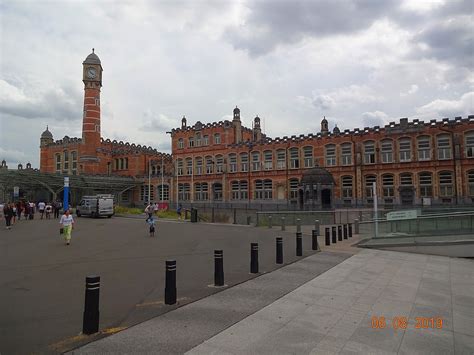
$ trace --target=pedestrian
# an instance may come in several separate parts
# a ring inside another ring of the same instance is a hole
[[[182,219],[182,206],[180,203],[177,208],[177,213],[179,221],[180,220]]]
[[[155,229],[155,220],[152,215],[151,217],[147,218],[146,221],[148,223],[149,227],[149,233],[150,237],[154,237]]]
[[[67,209],[64,214],[61,218],[59,223],[61,224],[63,230],[63,234],[66,242],[66,245],[70,245],[71,236],[72,234],[72,230],[74,227],[74,220],[72,215],[71,215],[69,210]]]
[[[19,200],[16,204],[16,212],[18,219],[19,222],[21,219],[22,209],[23,211],[22,206],[22,202],[20,201]]]
[[[14,225],[16,221],[17,213],[17,208],[15,204],[13,203],[12,202],[10,206],[12,209],[12,219],[11,224]]]
[[[157,215],[159,210],[159,204],[156,202],[153,206],[153,211],[155,215]]]
[[[46,205],[43,201],[40,201],[38,204],[38,209],[41,216],[40,218],[43,219]]]
[[[45,210],[46,215],[46,219],[50,219],[51,218],[51,214],[53,210],[51,203],[48,202],[46,205]]]
[[[60,208],[61,210],[62,205],[60,201],[56,201],[55,203],[54,210],[54,217],[55,219],[59,218]]]
[[[147,220],[152,217],[153,213],[153,204],[151,203],[149,203],[145,209],[145,213],[149,214],[148,215]]]
[[[30,202],[28,203],[29,207],[28,211],[29,213],[29,220],[33,220],[34,219],[35,205],[33,202]]]
[[[10,203],[8,203],[4,205],[3,212],[5,218],[6,224],[6,229],[10,230],[11,228],[11,221],[13,217],[13,211],[12,207]]]

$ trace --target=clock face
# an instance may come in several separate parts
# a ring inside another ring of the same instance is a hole
[[[97,73],[96,74],[96,69],[92,67],[89,67],[87,70],[87,77],[91,79],[94,79],[95,78]]]

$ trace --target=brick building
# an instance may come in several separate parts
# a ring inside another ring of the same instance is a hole
[[[120,195],[119,202],[128,203],[132,202],[143,203],[148,200],[148,177],[151,181],[150,198],[154,201],[161,200],[161,196],[166,202],[169,198],[169,186],[171,185],[172,165],[171,155],[156,151],[158,150],[137,144],[101,138],[100,92],[101,93],[103,69],[99,58],[93,51],[83,62],[84,101],[83,112],[82,138],[71,138],[67,136],[60,140],[54,141],[53,136],[48,128],[41,134],[40,143],[40,172],[68,175],[110,175],[133,176],[142,180],[144,185],[139,189],[127,190]]]
[[[470,204],[474,201],[474,117],[424,121],[403,119],[382,127],[378,127],[340,131],[337,125],[331,133],[326,118],[321,121],[321,133],[271,139],[262,134],[259,117],[255,117],[252,130],[241,125],[239,108],[233,110],[233,120],[206,124],[200,122],[188,127],[186,118],[182,119],[181,128],[172,129],[172,152],[177,178],[173,187],[179,201],[194,202],[219,201],[237,203],[241,202],[278,203],[292,204],[300,208],[325,208],[345,206],[364,206],[373,204],[372,182],[376,182],[379,203],[386,206],[403,205]]]

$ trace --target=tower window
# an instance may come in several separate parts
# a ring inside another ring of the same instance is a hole
[[[181,137],[178,141],[178,149],[183,149],[184,147],[184,141]]]

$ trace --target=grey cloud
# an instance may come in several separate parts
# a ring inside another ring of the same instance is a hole
[[[335,102],[333,98],[327,95],[318,95],[318,96],[314,98],[313,102],[312,102],[315,107],[324,111],[329,110],[334,107]]]
[[[251,12],[243,26],[231,28],[224,35],[227,40],[232,43],[235,48],[247,50],[251,56],[258,56],[268,53],[280,44],[295,42],[299,41],[305,36],[323,37],[354,32],[368,28],[374,21],[390,13],[399,3],[394,0],[385,1],[371,0],[325,0],[317,1],[297,0],[295,1],[259,1],[246,4]]]
[[[388,117],[386,113],[380,111],[376,111],[374,112],[366,112],[362,114],[362,120],[364,127],[384,126],[387,122],[388,121]]]

